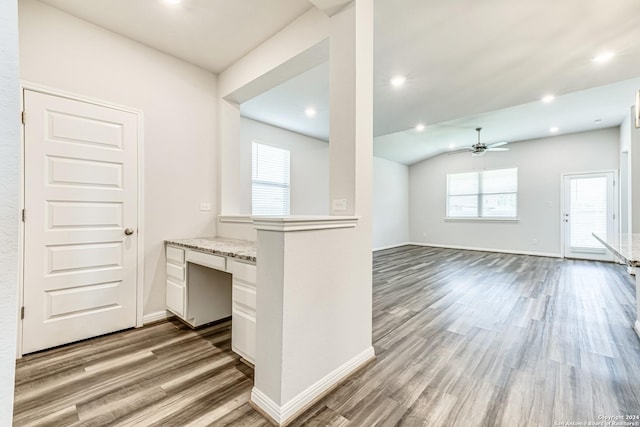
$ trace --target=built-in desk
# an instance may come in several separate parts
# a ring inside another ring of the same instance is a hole
[[[640,319],[639,315],[640,311],[640,273],[637,269],[640,268],[640,234],[619,234],[608,239],[593,233],[593,236],[615,255],[628,265],[636,270],[635,278],[636,284],[636,319],[634,329],[640,338]]]
[[[256,242],[215,237],[209,238],[198,238],[166,240],[166,307],[192,328],[232,316],[232,349],[251,363],[255,363],[256,297]]]

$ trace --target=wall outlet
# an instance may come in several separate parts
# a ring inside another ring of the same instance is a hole
[[[547,202],[547,207],[552,207],[553,205],[554,204],[550,201]]]
[[[532,238],[531,244],[533,245],[537,245],[538,243],[538,239],[534,238],[533,240]]]
[[[346,211],[347,209],[347,199],[333,199],[332,204],[332,210],[335,211]]]
[[[200,211],[211,211],[211,204],[207,202],[201,202],[200,205]]]

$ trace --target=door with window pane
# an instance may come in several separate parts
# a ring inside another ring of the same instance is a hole
[[[593,237],[592,232],[602,236],[612,237],[615,229],[614,205],[615,207],[614,176],[613,172],[570,175],[565,175],[563,181],[564,188],[562,222],[564,237],[564,256],[570,258],[612,261],[614,257],[602,244]]]

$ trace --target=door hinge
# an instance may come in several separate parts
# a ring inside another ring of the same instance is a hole
[[[21,113],[21,121],[24,126],[25,123],[25,113],[23,110]]]
[[[26,307],[22,306],[20,312],[20,316],[21,320],[23,320],[25,316],[25,308]]]
[[[22,216],[22,222],[25,222],[26,217],[26,213],[25,209],[22,209],[21,218]]]

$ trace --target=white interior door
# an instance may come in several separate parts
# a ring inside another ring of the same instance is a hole
[[[24,189],[25,204],[23,297],[24,309],[22,348],[23,354],[131,327],[136,326],[137,234],[137,114],[58,96],[24,90],[25,123],[24,134]]]
[[[562,219],[564,238],[564,256],[570,258],[589,259],[607,261],[613,261],[613,255],[598,241],[593,237],[592,233],[611,238],[615,232],[615,211],[614,172],[596,173],[565,175],[563,179],[563,215]]]

